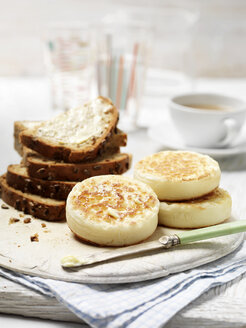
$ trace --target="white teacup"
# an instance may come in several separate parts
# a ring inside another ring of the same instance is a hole
[[[178,131],[186,144],[190,146],[207,148],[220,147],[227,147],[236,139],[244,123],[246,115],[246,104],[244,101],[231,97],[221,95],[205,93],[195,93],[193,94],[185,94],[173,97],[169,102],[170,115]]]

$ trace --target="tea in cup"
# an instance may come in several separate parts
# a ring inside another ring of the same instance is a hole
[[[195,93],[191,94],[185,94],[176,96],[171,99],[169,105],[171,119],[184,141],[186,145],[195,147],[210,148],[218,148],[227,147],[231,145],[239,134],[245,120],[246,114],[246,103],[239,99],[222,95],[207,93]]]

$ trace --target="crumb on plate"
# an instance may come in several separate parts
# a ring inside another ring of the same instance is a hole
[[[9,225],[20,221],[20,219],[12,217],[9,219]]]
[[[32,242],[39,242],[39,237],[38,233],[33,234],[35,235],[30,236],[31,243]]]

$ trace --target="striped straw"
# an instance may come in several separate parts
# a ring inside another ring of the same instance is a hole
[[[126,104],[126,110],[128,109],[129,101],[133,94],[135,81],[136,70],[137,54],[138,56],[139,45],[140,44],[136,43],[134,44],[133,57],[133,58],[131,70],[130,78],[127,95]]]
[[[121,103],[122,92],[123,82],[123,76],[124,60],[122,55],[121,55],[119,60],[118,75],[117,89],[116,100],[116,106],[119,110],[120,109]]]

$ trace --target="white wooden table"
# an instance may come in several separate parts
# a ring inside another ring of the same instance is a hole
[[[0,78],[0,154],[0,173],[4,173],[8,164],[19,162],[20,158],[13,149],[13,121],[27,119],[45,119],[51,115],[48,86],[45,79],[40,78],[34,79],[10,79]],[[22,286],[2,278],[0,278],[0,313],[0,326],[5,328],[16,327],[21,328],[34,327],[87,327],[79,319],[53,298],[48,298]],[[246,313],[245,309],[246,293],[246,275],[221,287],[210,290],[178,313],[165,327],[169,328],[184,327],[246,327]],[[221,184],[232,193],[233,202],[242,218],[246,218],[245,192],[246,188],[246,155],[241,155],[236,158],[222,160],[220,163],[223,171]],[[161,145],[147,138],[145,128],[130,134],[127,150],[133,154],[135,162],[148,154],[161,150]],[[242,96],[246,86],[246,80],[238,80],[230,81],[222,80],[218,81],[202,80],[197,83],[197,90],[224,92],[231,95]],[[159,108],[155,109],[155,113],[151,112],[151,116],[156,118],[156,123],[165,114],[165,108],[161,104]],[[18,316],[12,314],[29,316],[30,318]],[[60,320],[62,321],[51,321],[46,319]],[[79,325],[74,322],[79,322]]]

